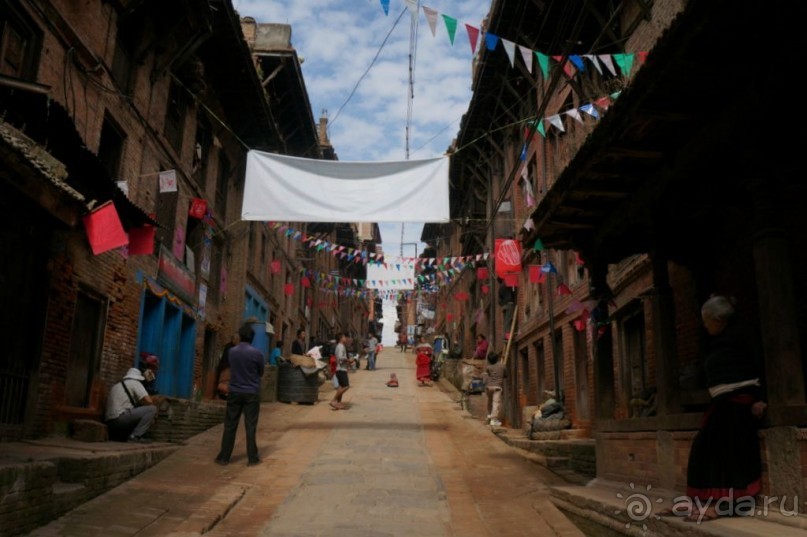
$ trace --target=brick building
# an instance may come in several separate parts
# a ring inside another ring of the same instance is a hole
[[[62,432],[74,417],[99,417],[106,388],[137,362],[142,351],[159,355],[161,362],[156,384],[161,394],[178,400],[211,393],[221,349],[245,318],[272,322],[286,332],[315,321],[311,311],[318,290],[303,293],[299,271],[307,261],[311,270],[326,272],[340,263],[328,258],[302,261],[298,243],[264,224],[240,221],[246,154],[250,148],[311,158],[335,158],[335,153],[314,122],[288,25],[272,26],[269,55],[255,32],[247,42],[241,21],[229,0],[178,2],[91,1],[78,4],[61,0],[14,0],[0,5],[0,138],[2,226],[0,292],[4,305],[0,330],[8,348],[0,360],[0,439],[12,439]],[[81,218],[110,201],[129,236],[154,233],[145,254],[117,248],[93,255]],[[274,259],[284,260],[280,276],[269,270]],[[362,312],[350,312],[345,321],[367,317],[366,304]],[[175,179],[176,188],[161,188],[161,179]],[[334,315],[346,300],[327,302]],[[293,283],[295,293],[284,294],[285,282]],[[260,344],[269,347],[265,332],[260,330]],[[246,30],[258,28],[252,20],[244,20]],[[322,233],[337,233],[335,225]]]
[[[516,328],[508,354],[507,420],[521,426],[523,408],[542,403],[547,389],[560,392],[573,427],[596,438],[598,478],[683,490],[689,445],[709,399],[703,374],[707,337],[700,323],[700,305],[712,292],[735,296],[750,340],[758,351],[770,408],[763,431],[764,494],[801,496],[807,475],[803,426],[807,425],[803,348],[805,335],[804,287],[795,277],[803,263],[803,239],[793,230],[804,229],[804,189],[795,175],[798,132],[789,135],[783,117],[770,115],[762,141],[741,128],[745,110],[764,110],[789,88],[779,59],[764,60],[760,52],[734,59],[729,51],[775,42],[788,50],[803,51],[806,43],[792,22],[800,18],[777,5],[758,10],[728,2],[696,3],[671,0],[651,3],[624,1],[610,6],[494,1],[483,30],[538,53],[531,68],[499,48],[482,50],[475,60],[472,102],[462,124],[452,155],[452,224],[446,229],[427,224],[422,237],[444,255],[470,255],[494,251],[496,239],[516,239],[522,247],[522,269],[516,280]],[[446,301],[459,290],[467,291],[476,307],[464,309],[455,336],[469,342],[475,330],[488,334],[497,349],[506,348],[503,308],[497,301],[498,282],[490,262],[490,280],[480,282],[469,272],[442,292]],[[707,58],[718,50],[726,54],[725,61],[711,62]],[[612,58],[612,65],[592,62],[591,56]],[[751,75],[743,65],[763,66]]]

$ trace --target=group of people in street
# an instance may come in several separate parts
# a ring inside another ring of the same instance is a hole
[[[692,443],[688,462],[686,495],[670,509],[659,512],[658,516],[683,516],[685,520],[700,522],[739,513],[719,511],[719,500],[726,498],[753,497],[760,493],[762,468],[758,429],[767,407],[763,397],[762,382],[756,363],[736,317],[733,301],[723,296],[715,296],[706,301],[701,310],[702,321],[711,341],[705,369],[711,404]],[[261,379],[266,365],[262,352],[253,346],[254,330],[246,323],[226,346],[218,370],[217,394],[227,402],[220,449],[214,461],[224,466],[230,462],[238,425],[243,414],[246,433],[247,465],[255,465],[261,463],[255,437],[260,410]],[[117,439],[143,443],[151,441],[144,437],[157,416],[156,396],[146,390],[149,380],[139,368],[131,368],[109,391],[105,416],[111,435]],[[491,349],[484,334],[478,334],[473,358],[487,360],[483,376],[487,398],[487,421],[492,426],[502,426],[502,396],[507,376],[506,363]],[[340,332],[332,349],[335,390],[329,405],[335,411],[347,408],[342,398],[350,388],[349,371],[352,360],[348,352],[349,336]],[[431,384],[431,365],[435,349],[421,337],[415,347],[416,380],[422,385]],[[372,331],[363,344],[369,372],[376,369],[379,343]],[[300,329],[291,349],[293,353],[305,354],[305,331]],[[398,380],[394,373],[387,385],[397,387]],[[440,341],[440,348],[448,343]]]

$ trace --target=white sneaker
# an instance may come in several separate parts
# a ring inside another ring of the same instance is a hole
[[[494,419],[493,418],[490,422],[490,425],[496,427],[500,427],[502,424],[502,422],[498,420]]]

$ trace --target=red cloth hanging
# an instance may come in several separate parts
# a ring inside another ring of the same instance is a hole
[[[122,225],[115,207],[112,201],[107,201],[82,218],[90,245],[94,255],[98,255],[107,251],[129,244],[129,239]]]
[[[128,250],[130,255],[148,255],[154,253],[154,241],[156,233],[156,229],[154,226],[146,224],[145,226],[130,229],[129,234],[129,243]]]

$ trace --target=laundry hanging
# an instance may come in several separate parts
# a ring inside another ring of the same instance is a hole
[[[250,150],[247,157],[244,199],[241,216],[243,220],[297,222],[449,222],[449,206],[448,157],[414,161],[348,162],[297,158]]]

